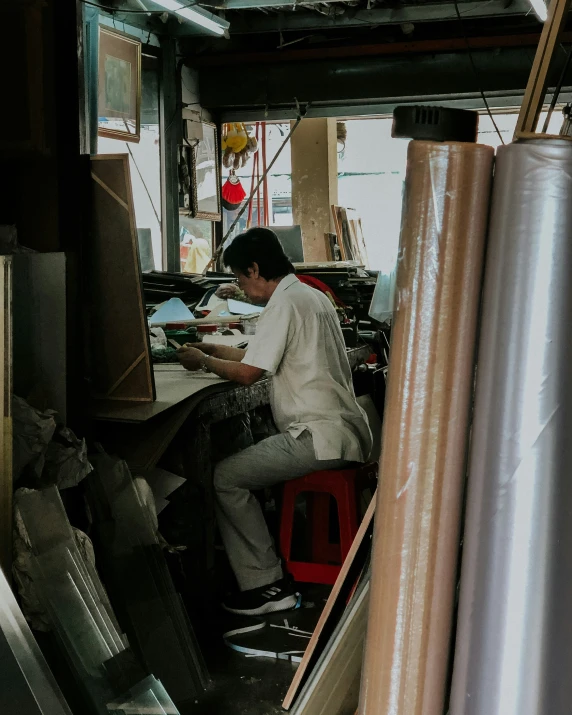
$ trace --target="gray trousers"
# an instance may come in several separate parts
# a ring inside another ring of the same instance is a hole
[[[224,546],[241,591],[247,590],[267,585],[283,577],[282,567],[266,524],[260,504],[250,490],[259,489],[304,476],[318,470],[341,468],[349,463],[342,460],[316,460],[311,434],[305,431],[296,439],[286,432],[266,439],[218,463],[214,471],[214,483],[216,494],[216,509],[217,519]]]

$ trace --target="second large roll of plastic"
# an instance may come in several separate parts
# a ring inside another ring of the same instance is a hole
[[[472,437],[457,642],[450,715],[569,715],[572,711],[572,143],[565,140],[532,140],[499,148],[496,166],[484,292]]]
[[[359,715],[443,715],[450,651],[464,475],[473,375],[477,319],[494,150],[474,144],[411,141],[409,147],[386,405],[375,525],[371,595]]]

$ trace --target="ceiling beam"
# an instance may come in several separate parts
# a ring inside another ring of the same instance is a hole
[[[426,2],[415,5],[403,5],[399,7],[374,8],[368,12],[388,24],[396,24],[404,22],[413,22],[436,21],[456,17],[454,2]],[[508,6],[506,0],[459,0],[458,5],[463,18],[487,17],[499,14],[522,14],[530,11],[531,7],[527,0],[515,0]],[[206,4],[221,9],[233,10],[282,7],[288,10],[299,10],[302,6],[336,1],[333,0],[208,0]]]
[[[233,13],[227,16],[231,23],[230,33],[240,34],[295,30],[307,30],[388,25],[398,25],[404,23],[418,23],[457,20],[455,2],[428,2],[417,5],[410,5],[394,8],[374,8],[370,10],[330,3],[331,15],[319,13],[300,3],[288,5],[284,5],[284,0],[213,0],[215,7],[224,8],[229,11],[250,8],[284,8],[283,12],[265,14],[253,12]],[[507,7],[506,0],[479,0],[459,3],[459,10],[464,20],[499,17],[522,16],[530,13],[531,7],[528,0],[515,0]],[[311,5],[317,0],[310,0]],[[343,9],[343,14],[338,13]]]
[[[401,98],[389,98],[376,103],[353,102],[355,103],[323,104],[309,105],[304,116],[308,118],[322,118],[331,117],[340,119],[391,116],[396,106],[407,104],[453,107],[478,111],[484,114],[485,110],[482,97],[477,91],[472,93],[429,97],[426,95]],[[287,122],[297,118],[297,107],[292,105],[288,107],[276,108],[261,107],[245,108],[230,108],[219,111],[218,118],[223,124],[238,121],[247,123],[259,121]],[[500,110],[517,112],[522,102],[524,89],[487,93],[488,102],[493,111]],[[572,102],[572,87],[563,87],[558,97],[558,104],[562,105]],[[545,99],[546,106],[553,98],[550,89]]]
[[[531,55],[529,47],[508,46],[499,48],[478,49],[473,51],[473,61],[478,70],[478,77],[473,71],[468,53],[456,51],[327,59],[312,62],[301,60],[291,63],[258,62],[248,66],[246,83],[228,83],[228,67],[203,67],[199,69],[199,85],[202,106],[211,110],[230,112],[258,109],[262,118],[267,110],[291,109],[299,101],[302,107],[310,103],[312,111],[318,115],[328,107],[338,106],[379,105],[425,99],[439,101],[444,98],[479,98],[481,88],[487,95],[512,94],[522,92],[530,75]],[[558,77],[566,60],[566,52],[555,55],[554,76]],[[567,77],[564,84],[569,85],[571,80]]]
[[[474,50],[526,47],[537,47],[541,33],[524,33],[518,35],[492,36],[415,41],[411,42],[369,44],[329,47],[275,50],[270,52],[237,52],[187,57],[186,64],[198,68],[269,64],[304,61],[314,61],[360,57],[391,56],[444,52],[465,52],[469,49]],[[562,43],[572,43],[572,32],[565,32],[562,37]]]

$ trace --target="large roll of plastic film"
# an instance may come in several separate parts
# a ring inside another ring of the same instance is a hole
[[[572,143],[565,140],[532,140],[499,148],[496,166],[484,292],[471,449],[458,626],[450,715],[570,715],[572,702]]]
[[[477,320],[490,194],[493,148],[473,144],[412,141],[409,146],[386,405],[375,525],[371,598],[359,713],[363,715],[443,715],[446,700],[458,558],[460,526],[474,367]]]

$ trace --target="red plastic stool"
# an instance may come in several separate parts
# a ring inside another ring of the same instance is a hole
[[[349,551],[359,526],[357,497],[358,487],[366,482],[374,482],[377,476],[378,465],[374,463],[345,469],[319,471],[285,483],[283,497],[280,530],[280,546],[282,555],[286,563],[286,568],[296,581],[325,584],[334,584],[346,556]],[[312,525],[312,563],[291,560],[291,548],[296,497],[300,494],[309,492],[313,495],[311,515]],[[337,505],[340,537],[340,544],[331,544],[329,540],[330,514],[330,496],[334,497]]]

